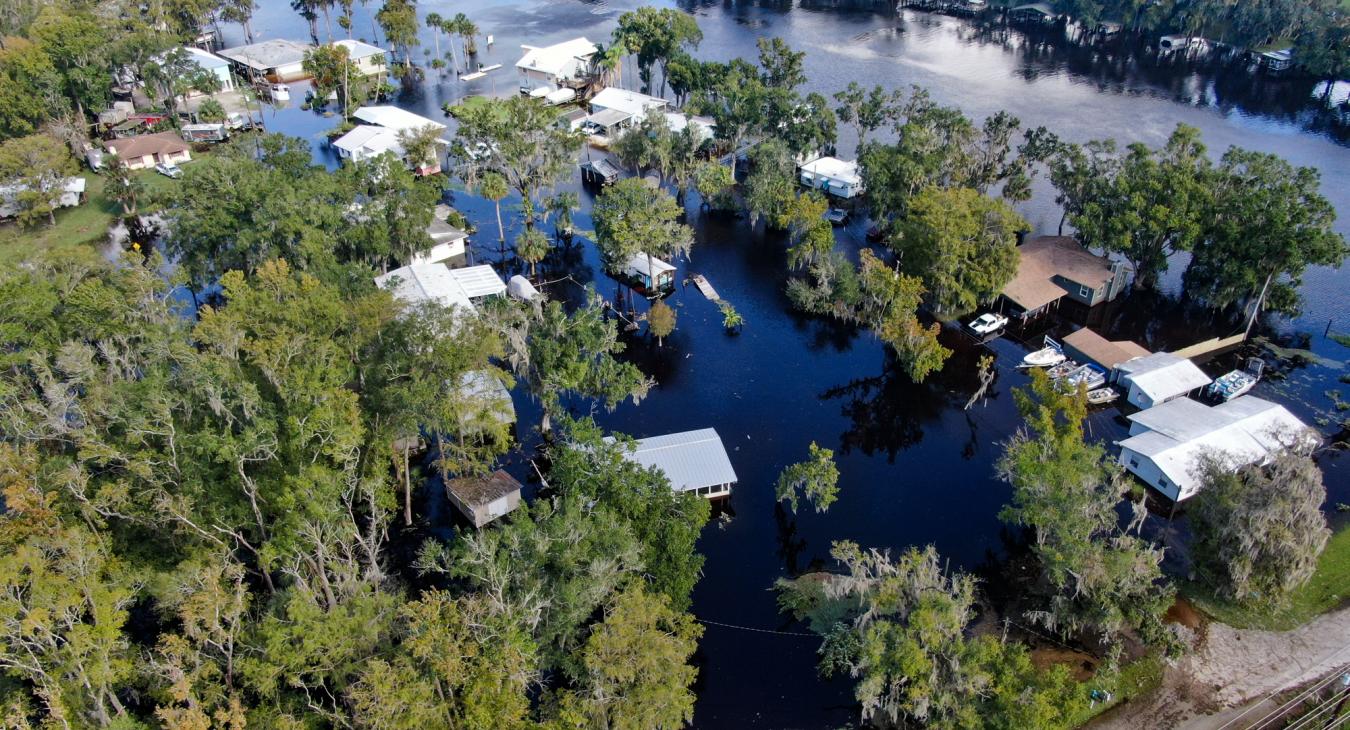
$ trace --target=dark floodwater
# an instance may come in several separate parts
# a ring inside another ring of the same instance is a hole
[[[754,234],[738,219],[709,219],[690,209],[699,240],[682,273],[702,272],[747,319],[741,336],[724,335],[717,308],[692,287],[673,294],[679,328],[662,349],[643,339],[631,340],[628,355],[660,382],[647,401],[596,416],[608,428],[642,436],[709,426],[718,428],[741,480],[725,517],[708,526],[700,546],[708,561],[694,598],[694,613],[708,621],[783,634],[708,625],[701,646],[696,727],[836,728],[857,718],[847,680],[821,681],[814,672],[816,640],[789,634],[803,629],[778,614],[771,589],[774,579],[826,564],[832,540],[895,548],[932,543],[961,570],[987,568],[1007,552],[997,513],[1009,490],[991,475],[999,444],[1018,425],[1010,392],[1026,379],[1011,367],[1025,350],[1006,337],[982,347],[951,331],[943,335],[957,351],[942,372],[915,386],[889,364],[884,350],[870,335],[791,314],[783,295],[783,243]],[[1272,152],[1322,171],[1324,192],[1343,214],[1339,229],[1350,234],[1350,150],[1309,101],[1318,91],[1307,81],[1255,79],[1238,70],[1161,67],[1111,54],[1033,41],[1017,32],[984,34],[959,19],[922,15],[726,4],[694,7],[706,37],[698,53],[711,58],[753,57],[756,37],[775,35],[806,51],[810,88],[829,94],[852,81],[898,87],[917,83],[978,119],[1001,108],[1077,141],[1105,137],[1159,144],[1179,121],[1199,127],[1212,150],[1238,145]],[[438,118],[440,104],[470,93],[514,93],[513,65],[521,43],[545,44],[580,35],[606,41],[617,15],[631,3],[532,0],[524,3],[484,2],[471,9],[435,1],[419,5],[421,12],[466,12],[497,41],[479,60],[505,67],[470,85],[442,76],[399,98],[400,106]],[[1314,332],[1309,346],[1326,360],[1261,384],[1256,393],[1285,402],[1305,419],[1336,418],[1323,391],[1333,388],[1350,351],[1320,336],[1328,320],[1350,332],[1350,306],[1343,294],[1349,272],[1317,271],[1306,277],[1307,313],[1281,330]],[[837,451],[842,496],[826,515],[786,515],[774,504],[772,483],[784,465],[802,458],[812,440]],[[1110,311],[1103,327],[1129,333],[1154,348],[1175,347],[1213,324],[1195,322],[1179,304],[1137,302]],[[616,285],[603,274],[593,248],[586,244],[546,261],[546,276],[595,281],[600,294],[613,297]],[[321,136],[335,121],[293,107],[267,115],[270,129],[313,139],[319,159],[334,164]],[[475,243],[480,260],[498,261],[491,204],[460,192],[452,202],[481,227]],[[261,37],[305,37],[307,29],[284,2],[264,2],[254,23]],[[985,401],[968,412],[960,409],[975,386],[975,361],[988,349],[998,355],[999,374]],[[1060,215],[1044,185],[1022,211],[1040,233],[1054,230]],[[1342,459],[1323,457],[1332,503],[1350,502],[1350,484]],[[1088,423],[1094,437],[1109,441],[1125,433],[1113,411],[1100,411]],[[517,392],[521,439],[531,448],[538,408]],[[430,490],[424,511],[432,532],[445,530],[444,503]],[[865,223],[838,231],[842,247],[857,250]],[[356,35],[371,39],[369,9],[357,7]],[[516,454],[508,468],[527,478],[529,466]],[[559,283],[552,295],[576,297],[577,287]],[[589,227],[590,195],[583,192],[582,227]],[[843,127],[840,149],[847,156],[854,143]],[[225,28],[227,42],[238,42],[238,28]],[[1175,531],[1155,520],[1160,535]]]

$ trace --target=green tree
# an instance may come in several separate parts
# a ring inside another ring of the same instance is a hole
[[[937,189],[928,187],[910,200],[907,217],[897,222],[890,244],[896,251],[906,273],[920,277],[928,290],[935,315],[945,319],[959,317],[994,299],[1016,274],[1019,260],[1016,234],[1029,228],[1026,222],[1005,203],[988,197],[970,188]]]
[[[874,87],[870,92],[865,90],[854,81],[850,81],[846,89],[835,93],[833,98],[840,105],[835,109],[838,120],[854,125],[858,141],[858,149],[862,149],[866,140],[866,135],[878,129],[890,119],[893,113],[893,106],[899,99],[899,91],[889,95],[880,85]]]
[[[744,325],[744,318],[730,302],[724,300],[718,303],[722,316],[724,329],[729,333],[733,333],[739,331]]]
[[[762,37],[757,39],[758,59],[763,72],[762,79],[765,86],[772,88],[790,90],[803,84],[807,81],[804,69],[805,52],[793,51],[780,37]]]
[[[1241,303],[1250,305],[1249,329],[1262,308],[1289,315],[1299,312],[1299,285],[1308,265],[1339,267],[1350,251],[1344,238],[1333,230],[1336,209],[1319,193],[1320,175],[1313,167],[1295,167],[1274,155],[1231,148],[1224,156],[1214,176],[1213,204],[1203,224],[1204,231],[1195,245],[1192,260],[1185,277],[1188,291],[1219,308]]]
[[[588,638],[582,651],[583,671],[578,679],[578,689],[565,695],[562,702],[565,721],[587,727],[627,730],[661,727],[681,727],[692,721],[695,696],[691,689],[698,670],[689,664],[703,630],[690,615],[672,610],[667,597],[648,592],[636,586],[618,595],[606,611],[605,617]]]
[[[107,169],[107,181],[105,185],[105,194],[120,205],[125,215],[130,216],[136,215],[139,201],[145,192],[145,186],[141,181],[118,156],[112,154],[105,164]]]
[[[376,13],[375,18],[385,33],[386,40],[402,53],[404,69],[411,69],[412,48],[419,45],[418,34],[419,23],[415,6],[415,0],[386,0],[380,10]]]
[[[662,83],[658,95],[663,97],[669,77],[668,65],[677,52],[687,46],[696,47],[703,36],[693,16],[678,9],[643,6],[633,11],[626,12],[621,15],[613,35],[614,44],[624,47],[636,54],[638,66],[642,70],[644,78],[649,79],[653,64],[659,66],[662,76]]]
[[[61,79],[51,59],[41,47],[24,38],[6,38],[0,53],[0,138],[8,139],[35,133],[46,119],[58,110],[56,100],[60,99]]]
[[[227,117],[224,107],[214,98],[204,99],[198,109],[197,116],[201,122],[210,123],[220,123],[225,121]]]
[[[399,130],[398,135],[399,144],[404,148],[405,160],[417,174],[424,174],[428,171],[439,168],[440,147],[442,143],[440,135],[440,128],[429,124],[419,128],[410,128]]]
[[[757,145],[750,151],[749,158],[751,169],[744,186],[745,203],[753,226],[761,218],[767,219],[768,225],[777,228],[786,228],[789,209],[797,198],[796,168],[792,153],[785,143],[777,139],[770,139]]]
[[[1240,602],[1277,606],[1313,576],[1319,557],[1331,534],[1320,508],[1327,498],[1321,471],[1310,457],[1287,449],[1264,465],[1256,464],[1235,468],[1219,454],[1207,456],[1199,466],[1201,490],[1188,506],[1193,533],[1192,547],[1197,573],[1223,596]]]
[[[662,300],[658,300],[652,304],[648,316],[648,330],[658,339],[658,346],[663,346],[663,340],[675,330],[677,319],[675,311]]]
[[[482,175],[478,187],[479,194],[488,199],[493,201],[499,232],[499,240],[503,246],[505,241],[504,228],[502,221],[500,203],[510,193],[505,177],[495,172],[489,172]]]
[[[77,168],[67,148],[57,140],[44,133],[7,140],[0,144],[0,180],[20,186],[13,196],[18,209],[18,221],[25,226],[44,218],[52,225],[56,222],[55,213],[64,194],[68,178],[76,172]]]
[[[548,237],[539,229],[532,228],[524,230],[517,237],[515,243],[517,254],[521,259],[530,265],[530,275],[532,279],[536,276],[536,265],[547,255],[551,248]]]
[[[700,196],[701,206],[713,210],[733,210],[736,206],[733,190],[735,181],[731,168],[710,161],[699,164],[694,170],[694,186]]]
[[[305,72],[310,75],[315,88],[315,99],[321,107],[332,93],[338,93],[344,118],[365,101],[365,95],[360,93],[352,95],[352,82],[364,80],[364,76],[351,59],[346,46],[324,45],[305,52],[302,64]]]
[[[89,12],[71,7],[46,6],[39,14],[30,29],[31,37],[40,43],[44,52],[50,58],[61,81],[61,89],[64,100],[73,106],[79,119],[84,120],[86,110],[101,110],[110,100],[112,83],[109,24],[104,20]]]
[[[928,374],[941,368],[951,351],[940,344],[937,338],[940,329],[936,322],[925,328],[919,321],[916,313],[925,290],[920,279],[891,269],[867,249],[860,251],[860,263],[858,275],[861,291],[861,303],[854,317],[868,326],[885,342],[891,346],[905,371],[916,382],[922,382]]]
[[[678,221],[684,211],[669,194],[658,188],[651,187],[639,178],[626,178],[607,188],[597,199],[592,212],[596,234],[596,242],[608,271],[622,274],[631,256],[641,253],[646,255],[650,272],[654,257],[669,258],[687,256],[693,244],[693,230]]]
[[[797,510],[799,495],[809,501],[818,513],[826,512],[831,504],[837,500],[839,472],[834,462],[833,450],[821,448],[813,441],[809,446],[809,456],[807,460],[789,465],[779,476],[776,487],[776,495],[779,501],[787,501],[794,514]]]

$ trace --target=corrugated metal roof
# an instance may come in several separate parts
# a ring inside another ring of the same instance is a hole
[[[847,183],[859,184],[861,180],[858,170],[858,163],[854,161],[848,161],[826,156],[815,159],[801,166],[801,171]]]
[[[429,126],[433,126],[440,130],[446,129],[446,125],[397,107],[386,105],[365,106],[352,113],[354,117],[368,123],[394,130],[419,129]]]
[[[466,296],[472,299],[503,294],[507,289],[506,285],[490,265],[479,265],[450,270],[451,274],[461,287]]]
[[[645,252],[639,252],[630,257],[626,266],[626,271],[644,277],[649,276],[649,257]],[[675,266],[652,255],[650,259],[650,266],[658,276],[664,273],[676,270]]]
[[[1123,383],[1130,384],[1149,396],[1155,402],[1186,393],[1209,384],[1212,380],[1189,360],[1170,353],[1161,352],[1129,360],[1119,365],[1118,369],[1125,374],[1120,378]]]
[[[657,468],[664,473],[676,491],[687,491],[701,488],[734,483],[738,480],[722,441],[713,427],[697,430],[638,439],[633,452],[626,454],[630,459],[644,466]]]
[[[375,284],[382,289],[388,290],[399,300],[414,304],[426,301],[436,301],[447,307],[454,306],[460,307],[467,311],[474,311],[475,309],[464,289],[448,267],[439,263],[430,263],[405,266],[375,278]]]
[[[516,66],[521,69],[534,70],[555,75],[565,72],[573,61],[588,58],[596,52],[596,44],[583,37],[543,47],[522,46],[526,52],[517,62]]]

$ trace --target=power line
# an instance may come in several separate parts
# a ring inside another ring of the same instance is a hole
[[[815,638],[820,638],[818,634],[799,632],[787,632],[735,625],[694,617],[700,623],[758,633],[787,636]]]
[[[1315,692],[1326,686],[1343,672],[1347,667],[1343,667],[1322,682],[1318,683],[1296,696],[1292,699],[1281,704],[1274,710],[1261,717],[1252,724],[1248,725],[1248,729],[1262,727],[1273,719],[1288,711],[1293,705]],[[1224,730],[1240,720],[1248,714],[1273,699],[1286,690],[1278,688],[1260,702],[1254,704],[1222,725],[1216,730]],[[1345,645],[1330,656],[1334,657],[1350,649],[1350,645]]]

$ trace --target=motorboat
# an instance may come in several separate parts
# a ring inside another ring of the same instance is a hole
[[[834,226],[839,226],[843,225],[847,222],[849,215],[847,211],[839,208],[832,207],[824,214],[824,218]]]
[[[1087,363],[1077,368],[1064,377],[1064,383],[1073,388],[1084,386],[1090,391],[1105,385],[1107,378],[1107,372],[1099,366],[1092,363]]]
[[[1206,387],[1207,394],[1224,402],[1231,400],[1248,392],[1256,385],[1258,378],[1251,373],[1241,370],[1234,370],[1216,379]]]
[[[1104,405],[1113,402],[1119,398],[1119,392],[1112,388],[1108,387],[1102,387],[1091,390],[1087,394],[1087,400],[1090,405]]]
[[[1018,367],[1023,368],[1048,367],[1056,365],[1065,361],[1066,357],[1058,347],[1048,346],[1025,356]]]
[[[985,313],[969,323],[968,327],[974,332],[981,335],[986,335],[999,331],[1008,324],[1008,318],[1004,316],[992,313]]]
[[[1079,364],[1071,360],[1066,359],[1061,362],[1051,367],[1048,371],[1048,376],[1052,379],[1059,379],[1065,377],[1079,368]]]

